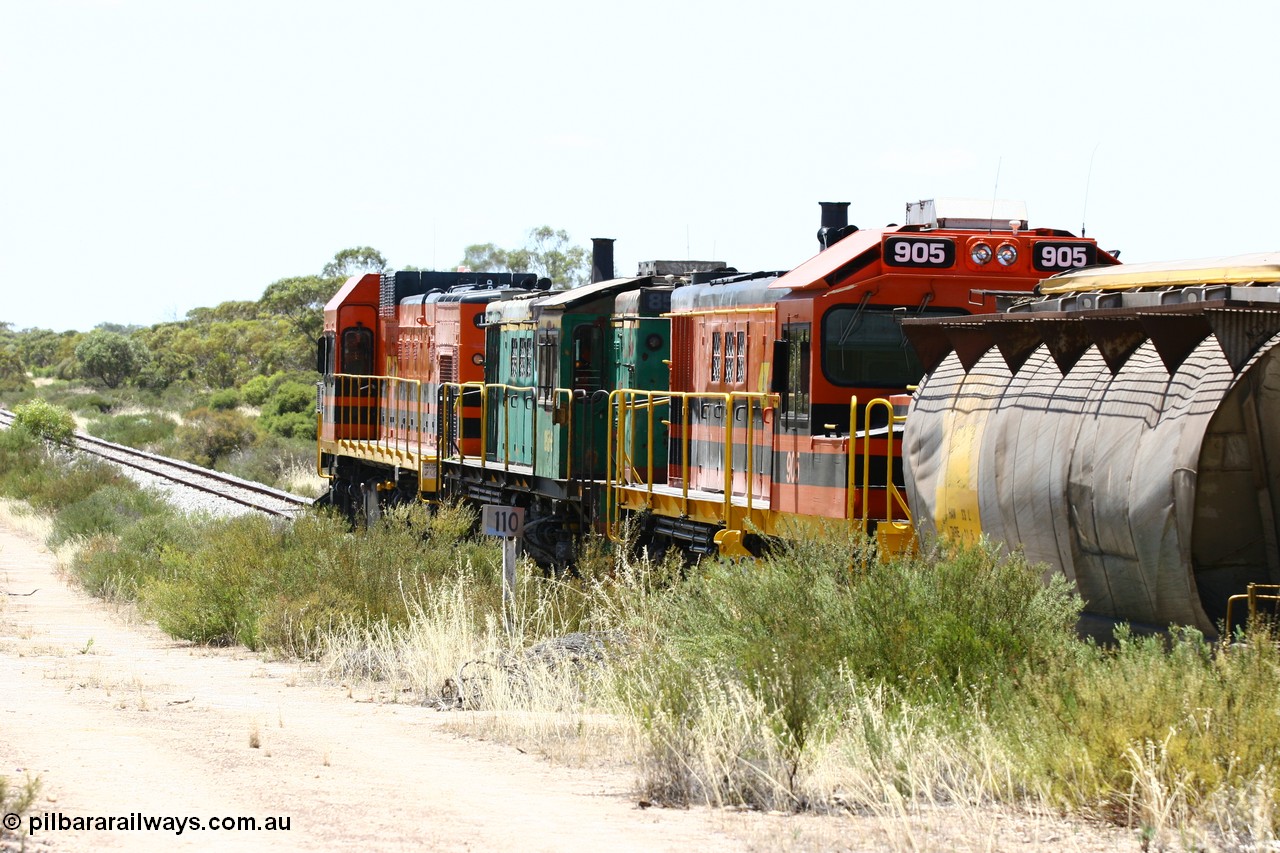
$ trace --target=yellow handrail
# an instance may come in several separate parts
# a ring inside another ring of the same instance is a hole
[[[1280,602],[1280,584],[1262,584],[1250,582],[1246,587],[1247,593],[1233,595],[1228,598],[1226,616],[1225,628],[1229,635],[1232,624],[1232,613],[1234,602],[1245,599],[1248,603],[1249,620],[1253,620],[1257,615],[1257,601],[1262,600]],[[1263,594],[1258,591],[1264,589],[1273,591],[1273,594]]]
[[[479,391],[481,398],[481,425],[480,440],[481,444],[480,457],[481,468],[486,468],[487,450],[488,399],[485,382],[480,381],[440,383],[439,415],[441,426],[441,440],[437,449],[441,458],[455,459],[461,463],[466,463],[466,455],[461,442],[457,444],[458,455],[455,457],[448,453],[453,437],[450,429],[452,423],[451,410],[447,404],[446,389],[456,390],[456,400],[461,401],[468,389]],[[461,402],[458,402],[459,432],[461,432],[463,414]]]
[[[659,406],[670,405],[670,392],[642,389],[615,389],[609,393],[606,424],[605,509],[606,529],[611,538],[617,539],[617,528],[621,522],[621,509],[615,497],[615,487],[633,467],[635,434],[634,425],[635,409],[645,408],[648,414],[647,479],[648,494],[653,495],[653,455],[654,413]],[[624,407],[630,413],[631,443],[630,452],[624,452],[627,433],[622,415]],[[616,412],[618,425],[616,439],[614,428]],[[643,395],[647,402],[639,403],[635,401]]]
[[[848,449],[846,495],[846,513],[848,522],[851,527],[859,520],[857,515],[856,500],[858,493],[856,482],[855,448],[856,444],[855,437],[858,418],[858,403],[857,396],[853,395],[850,400],[850,413],[849,417],[850,433]],[[861,526],[864,533],[866,530],[866,500],[864,496],[862,504]]]
[[[340,398],[355,396],[362,401],[360,405],[347,407],[359,420],[340,425],[334,417],[334,429],[342,426],[353,427],[372,432],[372,436],[335,440],[366,452],[376,450],[392,454],[401,459],[413,457],[420,459],[424,456],[422,445],[423,404],[421,380],[389,376],[378,376],[338,373],[326,379],[326,391],[334,400],[334,415],[340,407],[336,401]],[[402,428],[392,417],[400,412],[406,400],[410,402],[409,410],[413,415],[414,429]],[[322,435],[327,412],[323,411],[318,414],[318,435]],[[370,387],[362,390],[353,386],[366,381]],[[371,391],[376,386],[376,394],[356,394],[352,391]],[[375,421],[374,414],[377,410],[382,412],[380,421]]]
[[[893,479],[893,467],[895,436],[894,426],[905,422],[906,417],[897,415],[892,402],[884,398],[877,398],[868,402],[864,414],[864,425],[869,428],[863,429],[863,473],[862,494],[863,508],[862,512],[864,531],[868,517],[868,502],[870,490],[870,471],[871,449],[870,433],[871,413],[878,408],[884,408],[887,414],[886,421],[886,448],[884,456],[886,460],[885,505],[885,522],[895,521],[894,512],[895,505],[902,511],[900,518],[911,518],[906,501]],[[853,431],[851,430],[850,450],[853,446]],[[853,460],[851,452],[850,465]]]
[[[723,504],[720,520],[728,527],[733,524],[733,479],[734,417],[736,404],[744,401],[746,417],[746,480],[744,485],[748,518],[754,503],[754,414],[757,402],[763,412],[776,403],[778,395],[764,392],[680,392],[646,389],[618,389],[610,393],[606,469],[606,516],[611,536],[616,536],[616,529],[621,520],[621,507],[614,494],[620,485],[633,483],[636,438],[635,420],[638,409],[647,410],[648,441],[646,474],[642,482],[650,496],[653,492],[654,483],[653,446],[656,408],[679,400],[681,408],[680,455],[682,514],[689,515],[691,425],[689,414],[694,400],[723,407],[725,414]]]
[[[495,391],[500,392],[504,402],[510,392],[519,395],[528,394],[532,402],[532,433],[536,440],[538,433],[538,410],[544,403],[536,400],[540,387],[473,381],[440,383],[442,387],[457,389],[459,400],[467,388],[477,391],[481,394],[481,435],[480,468],[487,468],[488,437],[490,402]],[[510,470],[510,436],[508,407],[504,403],[499,427],[503,436],[503,470]],[[585,399],[586,391],[557,387],[550,390],[553,411],[562,396],[571,407],[576,399]],[[573,479],[573,418],[569,417],[567,428],[566,479]],[[444,427],[443,448],[449,448],[451,436],[449,429],[452,420],[447,406],[441,405],[441,411]],[[466,455],[459,441],[457,456],[448,457],[466,463]],[[520,396],[514,396],[509,399],[518,400]]]

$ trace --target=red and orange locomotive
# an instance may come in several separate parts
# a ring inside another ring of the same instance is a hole
[[[597,260],[592,284],[564,293],[542,293],[536,279],[483,273],[446,291],[434,272],[397,284],[400,274],[352,279],[327,307],[319,466],[332,480],[331,499],[351,511],[375,512],[388,499],[458,497],[527,506],[538,533],[528,547],[540,560],[559,561],[568,540],[592,528],[617,534],[625,517],[637,516],[646,535],[674,541],[695,552],[748,553],[756,536],[779,536],[831,522],[854,524],[903,517],[893,395],[904,393],[924,372],[902,334],[902,318],[991,312],[1000,293],[1028,294],[1043,277],[1117,260],[1092,241],[1052,229],[1030,228],[1021,204],[941,201],[908,204],[906,224],[861,230],[847,224],[846,204],[824,204],[818,254],[788,272],[741,273],[713,263],[651,262],[634,278],[613,278],[611,253]]]

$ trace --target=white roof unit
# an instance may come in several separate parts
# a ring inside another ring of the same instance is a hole
[[[906,203],[906,225],[919,225],[934,228],[1009,230],[1015,221],[1019,230],[1028,229],[1026,202],[1003,199],[940,198]]]

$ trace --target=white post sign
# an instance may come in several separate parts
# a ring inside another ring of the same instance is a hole
[[[503,505],[482,505],[482,528],[485,535],[519,538],[523,535],[523,527],[525,512],[525,508]]]
[[[503,579],[504,623],[508,632],[512,631],[515,606],[516,567],[519,539],[523,534],[525,511],[524,507],[515,507],[503,505],[482,505],[482,531],[486,535],[503,537]]]

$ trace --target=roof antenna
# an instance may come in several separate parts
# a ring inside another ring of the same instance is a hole
[[[1080,237],[1086,237],[1085,223],[1087,211],[1087,206],[1090,187],[1092,170],[1096,153],[1101,142],[1095,144],[1095,146],[1091,154],[1086,182],[1086,187],[1082,212],[1082,221]]]
[[[995,181],[995,185],[993,189],[993,198],[990,216],[989,217],[989,228],[988,233],[991,234],[993,230],[993,226],[998,195],[998,188],[1000,172],[1002,164],[1002,155],[998,160],[996,176]]]

